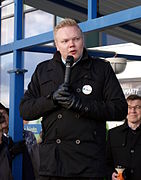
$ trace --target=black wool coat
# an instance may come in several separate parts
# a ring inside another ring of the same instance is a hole
[[[20,105],[20,113],[23,118],[27,120],[37,119],[38,118],[43,117],[42,123],[43,133],[43,142],[40,146],[40,174],[43,175],[57,176],[72,177],[104,177],[106,169],[105,164],[105,137],[106,133],[105,129],[106,120],[110,121],[114,120],[118,121],[124,119],[127,114],[127,104],[124,95],[117,79],[109,62],[88,56],[87,52],[84,48],[84,52],[81,60],[74,65],[71,70],[70,87],[74,94],[80,98],[83,105],[83,111],[79,112],[72,110],[68,110],[54,104],[52,98],[52,94],[64,81],[65,68],[63,63],[62,63],[60,54],[58,51],[51,60],[40,63],[37,67],[34,73]]]
[[[136,131],[130,130],[132,129],[128,127],[127,121],[122,125],[109,130],[108,135],[106,151],[107,167],[108,177],[107,179],[111,180],[112,173],[115,171],[115,167],[120,166],[121,166],[126,169],[125,170],[123,174],[125,175],[127,180],[140,180],[141,178],[141,125]]]
[[[8,156],[8,152],[7,152],[8,150],[6,146],[2,143],[1,145],[0,143],[0,179],[3,180],[13,180],[11,169],[9,162]]]

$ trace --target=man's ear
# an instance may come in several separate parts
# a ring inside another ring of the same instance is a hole
[[[59,50],[56,40],[55,42],[55,46],[57,50],[58,52]]]

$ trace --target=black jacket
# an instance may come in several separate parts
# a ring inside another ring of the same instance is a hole
[[[5,144],[1,143],[3,144],[0,144],[0,179],[3,180],[13,180],[13,177],[12,176],[10,164],[9,165],[8,151],[7,146],[6,148]]]
[[[117,127],[110,130],[109,130],[108,134],[107,147],[107,153],[106,151],[107,159],[107,164],[108,170],[107,170],[109,178],[109,180],[111,180],[112,173],[115,171],[115,167],[119,166],[119,165],[125,168],[124,175],[127,177],[124,179],[131,180],[140,180],[141,178],[141,127],[138,128],[134,131],[129,128],[127,122],[126,122],[122,125]]]
[[[43,116],[42,124],[44,137],[44,141],[40,147],[40,174],[45,175],[62,176],[71,177],[75,176],[86,177],[104,177],[105,173],[105,125],[106,121],[110,121],[114,120],[119,121],[125,118],[127,114],[127,104],[118,81],[110,65],[110,63],[104,60],[89,57],[85,49],[84,51],[82,59],[72,67],[70,83],[72,89],[76,96],[80,96],[84,109],[84,111],[80,113],[62,108],[54,104],[52,98],[52,94],[64,80],[65,67],[61,60],[59,51],[55,54],[52,60],[46,61],[39,64],[36,69],[29,84],[28,89],[25,93],[20,105],[20,113],[23,118],[27,120],[36,119]],[[85,85],[90,85],[93,91],[89,94],[83,89]]]
[[[21,141],[17,143],[13,143],[12,138],[8,137],[7,137],[3,135],[2,139],[2,143],[0,145],[0,180],[11,180],[15,179],[12,176],[12,161],[15,157],[21,153],[22,153],[23,157],[22,164],[22,179],[25,180],[33,180],[38,179],[39,161],[39,152],[37,143],[34,141],[36,140],[34,136],[31,132],[27,131],[26,132],[25,129],[23,134],[26,141]]]

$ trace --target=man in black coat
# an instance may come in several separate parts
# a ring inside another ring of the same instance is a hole
[[[0,179],[3,180],[11,180],[13,179],[11,171],[11,168],[9,163],[9,159],[8,155],[9,155],[8,149],[5,143],[2,141],[3,133],[8,133],[9,117],[8,118],[9,109],[4,106],[4,105],[0,103]]]
[[[15,143],[13,142],[11,137],[8,136],[9,124],[9,109],[4,106],[4,105],[0,103],[0,180],[11,180],[13,179],[11,170],[12,168],[12,161],[14,158],[15,157],[21,153],[23,154],[23,165],[22,163],[23,169],[23,174],[22,179],[25,180],[33,180],[37,179],[38,180],[39,158],[39,152],[37,143],[36,139],[34,135],[31,131],[23,130],[23,139],[26,141],[22,141]]]
[[[39,64],[36,69],[20,104],[20,113],[23,118],[29,121],[35,119],[42,117],[43,141],[40,147],[40,179],[44,180],[51,179],[72,179],[76,180],[93,178],[98,180],[103,179],[106,173],[105,160],[105,145],[106,127],[105,129],[106,120],[111,121],[119,121],[125,118],[127,114],[127,104],[124,95],[117,79],[109,62],[98,58],[93,58],[88,55],[87,51],[84,47],[84,39],[81,29],[75,21],[71,19],[65,19],[56,26],[54,30],[54,37],[57,50],[52,59]],[[66,60],[68,56],[74,60],[74,63],[71,68],[71,74],[70,79],[65,77]],[[67,83],[64,83],[64,78],[69,79]]]
[[[118,180],[118,176],[116,171],[115,170],[116,166],[120,166],[124,169],[123,174],[124,179],[131,180],[140,180],[141,178],[141,97],[137,95],[131,95],[127,98],[128,108],[128,114],[124,124],[122,125],[109,130],[108,134],[107,147],[107,163],[109,180]]]

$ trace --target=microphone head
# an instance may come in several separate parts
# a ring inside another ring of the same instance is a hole
[[[74,62],[74,57],[69,55],[70,56],[67,56],[66,60],[66,64],[70,64],[68,65],[72,66]]]

